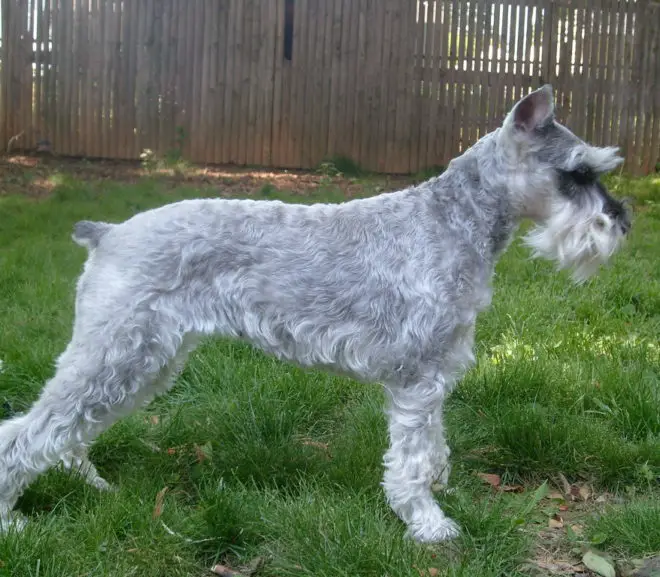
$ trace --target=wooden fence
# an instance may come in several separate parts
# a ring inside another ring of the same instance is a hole
[[[547,81],[555,87],[561,120],[582,137],[596,144],[619,144],[624,150],[630,171],[649,174],[660,160],[660,3],[649,0],[511,0],[507,1],[409,0],[0,0],[1,36],[0,65],[0,148],[30,149],[46,139],[58,155],[137,159],[145,148],[162,154],[179,146],[189,161],[308,168],[333,155],[348,156],[370,170],[405,173],[445,163],[499,123],[512,104],[523,94]]]

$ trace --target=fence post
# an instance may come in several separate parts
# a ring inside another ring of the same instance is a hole
[[[555,65],[554,32],[554,15],[555,9],[554,0],[545,0],[544,5],[543,36],[543,61],[541,84],[549,83],[553,83]]]
[[[639,164],[636,160],[635,155],[635,136],[637,132],[635,124],[641,121],[640,98],[639,92],[642,73],[642,66],[644,61],[643,48],[647,33],[647,28],[644,17],[644,3],[637,2],[635,9],[635,32],[633,42],[633,64],[631,72],[630,83],[629,87],[627,132],[625,146],[625,152],[626,156],[625,161],[626,167],[631,173],[636,174],[639,172]]]
[[[9,18],[10,20],[10,0],[0,0],[0,6],[2,22],[2,28],[1,32],[2,40],[2,44],[0,48],[0,60],[1,64],[0,71],[0,141],[2,149],[4,151],[7,143],[8,123],[7,101],[8,91],[8,53],[9,49],[8,34],[10,27]]]

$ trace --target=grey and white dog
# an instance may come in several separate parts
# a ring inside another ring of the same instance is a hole
[[[445,540],[458,535],[458,525],[444,514],[432,494],[431,483],[447,484],[450,468],[442,414],[443,402],[462,373],[473,363],[474,326],[478,313],[490,304],[493,267],[525,217],[536,224],[525,237],[535,255],[553,260],[580,282],[592,275],[615,251],[631,226],[625,205],[611,197],[597,178],[622,162],[615,148],[598,148],[585,143],[555,120],[552,88],[548,84],[522,98],[498,128],[450,163],[445,173],[416,187],[340,204],[291,205],[275,201],[212,199],[188,200],[141,213],[120,224],[78,222],[73,237],[90,252],[78,282],[72,340],[56,362],[56,372],[28,413],[0,425],[0,518],[5,526],[22,526],[24,521],[13,509],[20,494],[35,477],[57,463],[80,468],[89,482],[98,488],[110,488],[86,457],[89,444],[113,423],[169,389],[198,340],[211,334],[240,338],[281,359],[309,367],[320,367],[366,382],[380,383],[386,391],[390,446],[384,457],[384,492],[393,510],[406,523],[409,535],[422,543]]]

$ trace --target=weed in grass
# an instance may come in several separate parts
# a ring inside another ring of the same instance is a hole
[[[265,183],[259,191],[259,195],[265,198],[272,198],[278,191],[277,187],[271,183]]]

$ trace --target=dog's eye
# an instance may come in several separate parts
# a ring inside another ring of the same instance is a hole
[[[579,185],[587,185],[592,183],[595,181],[596,177],[593,171],[587,166],[582,165],[570,172],[571,178]]]

